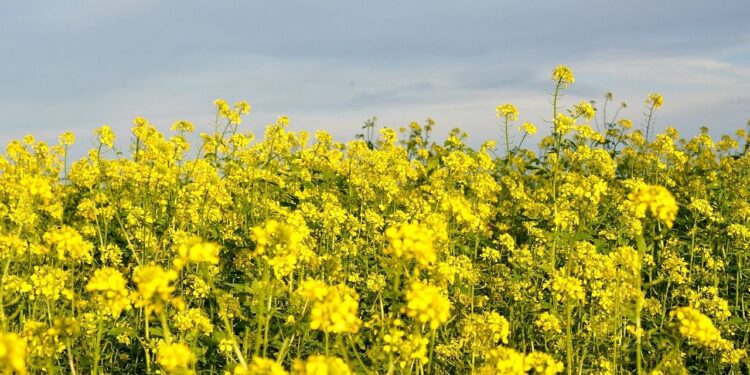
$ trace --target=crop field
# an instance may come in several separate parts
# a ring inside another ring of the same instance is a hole
[[[326,132],[291,131],[285,115],[263,129],[246,124],[252,116],[249,103],[215,100],[216,124],[204,127],[180,120],[164,135],[145,118],[136,117],[131,134],[115,134],[107,125],[95,130],[97,145],[77,161],[68,154],[76,136],[64,132],[53,146],[29,136],[9,143],[0,159],[0,374],[475,374],[748,374],[747,348],[750,344],[750,134],[746,128],[726,136],[709,135],[707,128],[686,140],[674,128],[656,132],[655,116],[667,100],[655,92],[636,105],[639,118],[623,119],[611,93],[594,102],[569,103],[563,94],[576,82],[572,70],[559,65],[551,73],[549,120],[535,124],[526,122],[513,104],[497,105],[497,136],[472,149],[460,128],[437,140],[432,119],[400,129],[380,128],[370,120],[355,139],[339,142]]]

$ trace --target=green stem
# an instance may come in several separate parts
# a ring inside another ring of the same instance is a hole
[[[573,367],[574,367],[573,360],[572,330],[572,305],[570,301],[566,301],[566,363],[567,375],[572,375]]]

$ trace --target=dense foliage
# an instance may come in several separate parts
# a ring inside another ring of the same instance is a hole
[[[240,122],[251,107],[243,101],[231,106],[218,99],[216,126],[191,149],[192,122],[178,120],[167,137],[143,118],[136,118],[131,143],[122,149],[108,126],[95,130],[99,146],[72,164],[66,159],[75,136],[65,132],[54,147],[29,137],[10,143],[0,161],[0,370],[17,373],[316,374],[377,373],[386,374],[747,373],[750,295],[750,160],[747,131],[713,140],[706,131],[686,141],[673,129],[654,135],[654,115],[664,101],[659,94],[648,95],[642,129],[635,131],[631,120],[605,116],[611,93],[600,103],[561,104],[562,93],[574,82],[573,72],[561,65],[554,70],[550,131],[535,152],[521,147],[538,126],[517,122],[518,112],[511,103],[498,106],[500,142],[488,141],[476,150],[466,146],[463,132],[454,130],[441,144],[429,140],[433,121],[396,131],[368,122],[358,140],[338,144],[325,132],[289,132],[285,116],[267,127],[260,141]]]

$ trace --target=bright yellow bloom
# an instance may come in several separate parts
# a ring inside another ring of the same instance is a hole
[[[512,104],[505,104],[496,106],[497,116],[499,118],[504,118],[508,121],[515,121],[517,118],[519,113],[516,107]]]
[[[41,176],[24,176],[21,180],[19,184],[21,186],[33,197],[37,197],[43,201],[50,201],[53,197],[52,187],[49,181],[45,178]]]
[[[353,289],[349,288],[342,284],[335,286],[328,286],[321,282],[316,280],[308,280],[303,282],[298,292],[300,294],[313,302],[310,312],[310,328],[327,332],[340,333],[345,332],[354,333],[358,332],[361,322],[358,316],[358,295]]]
[[[59,136],[59,143],[65,146],[69,146],[75,143],[75,137],[74,133],[70,132],[65,132]]]
[[[294,374],[297,375],[349,375],[353,373],[349,367],[341,358],[333,357],[329,357],[321,355],[314,355],[307,358],[304,362],[300,361],[296,361],[293,366]]]
[[[522,130],[529,134],[529,135],[533,135],[537,132],[537,128],[536,127],[533,123],[529,122],[524,122],[521,126]]]
[[[574,83],[575,79],[572,71],[566,66],[562,65],[558,65],[553,71],[552,80],[560,83],[562,87],[566,87],[570,84]]]
[[[240,114],[247,114],[250,112],[251,108],[250,104],[246,101],[240,101],[236,103],[235,103],[234,107],[236,112]]]
[[[214,327],[210,319],[203,310],[195,308],[191,308],[179,312],[173,317],[174,325],[179,331],[189,334],[194,334],[199,333],[207,336],[213,332]]]
[[[112,268],[103,268],[94,271],[94,275],[89,281],[86,286],[86,290],[92,292],[96,292],[96,298],[107,308],[109,313],[115,318],[118,318],[121,312],[130,308],[130,302],[129,293],[127,287],[127,281],[123,275],[116,269]]]
[[[550,333],[555,333],[559,334],[562,333],[561,324],[560,320],[554,315],[547,312],[543,312],[545,313],[540,314],[534,324],[542,330],[542,331]]]
[[[433,244],[433,232],[426,227],[414,222],[415,223],[405,223],[398,226],[392,226],[386,229],[385,236],[389,244],[383,251],[387,254],[391,254],[398,258],[414,259],[421,267],[426,267],[432,264],[438,259]]]
[[[510,331],[510,325],[506,318],[493,311],[488,313],[480,314],[469,314],[464,320],[462,326],[462,336],[469,340],[469,344],[476,350],[485,350],[495,346],[500,342],[507,344]]]
[[[0,333],[0,372],[7,372],[22,375],[27,373],[26,362],[26,344],[16,333]]]
[[[577,117],[583,117],[587,120],[592,119],[596,114],[595,110],[590,103],[583,101],[578,104],[574,106],[574,112]]]
[[[586,293],[580,280],[572,276],[564,276],[560,274],[557,274],[547,283],[549,288],[552,292],[556,300],[563,302],[574,301],[584,302]]]
[[[58,259],[63,260],[67,260],[90,263],[93,259],[92,254],[93,244],[83,239],[80,233],[71,227],[66,226],[62,226],[51,229],[43,235],[44,240],[54,249]]]
[[[243,370],[247,372],[238,371],[236,367],[234,371],[234,375],[246,374],[249,375],[288,375],[289,373],[285,370],[283,366],[275,362],[275,360],[254,356],[248,366],[245,370]]]
[[[176,269],[180,269],[190,263],[206,263],[214,265],[219,264],[219,257],[220,247],[215,244],[207,242],[203,242],[199,237],[193,237],[188,239],[188,240],[178,244],[175,250],[177,256],[174,260],[173,263]]]
[[[22,256],[27,249],[27,245],[25,241],[18,237],[13,235],[8,236],[4,235],[0,235],[0,260],[9,259]]]
[[[502,347],[498,347],[489,351],[486,355],[486,365],[479,369],[478,374],[485,375],[505,374],[506,375],[525,375],[530,373],[548,375],[553,375],[562,372],[564,368],[563,364],[546,353],[535,352],[525,355],[511,348]]]
[[[628,195],[628,199],[634,204],[639,215],[644,216],[647,212],[657,219],[664,222],[667,226],[671,228],[678,212],[678,206],[676,201],[671,192],[662,186],[656,185],[642,185],[633,192]]]
[[[110,148],[113,148],[116,137],[109,125],[104,125],[94,131],[94,133],[97,137],[100,143]]]
[[[434,329],[447,322],[450,317],[451,304],[447,296],[445,296],[439,287],[427,284],[420,281],[413,282],[410,289],[406,292],[407,304],[407,315],[415,319],[421,323],[429,323],[430,327]]]
[[[223,99],[217,99],[213,102],[216,107],[218,112],[221,117],[228,118],[232,112],[230,108],[228,103]]]
[[[194,131],[195,127],[192,122],[184,120],[174,122],[169,129],[173,131],[187,132],[189,133]]]
[[[186,344],[182,343],[174,343],[168,344],[161,342],[157,349],[156,361],[165,371],[167,375],[187,374],[191,374],[195,373],[192,368],[196,361],[196,356]]]
[[[622,119],[617,122],[623,129],[631,129],[633,125],[632,121],[628,119]]]
[[[664,100],[662,95],[658,93],[652,93],[646,98],[645,102],[647,105],[653,107],[653,109],[657,109],[662,106]]]
[[[51,266],[34,266],[34,274],[31,275],[30,282],[33,287],[30,298],[34,300],[37,296],[42,297],[49,301],[57,301],[65,291],[65,286],[68,276],[62,269],[50,267]]]
[[[134,270],[132,278],[137,286],[139,295],[146,303],[155,299],[163,301],[168,300],[175,288],[171,284],[178,276],[176,272],[172,270],[166,271],[160,266],[156,265],[150,265],[148,266],[142,266],[138,267]]]
[[[722,338],[720,332],[713,324],[710,318],[703,314],[699,311],[691,307],[680,307],[670,312],[671,317],[676,318],[680,334],[697,344],[703,346],[713,349],[724,349],[731,345],[728,341]]]

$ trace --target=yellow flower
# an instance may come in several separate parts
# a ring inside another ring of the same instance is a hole
[[[720,331],[714,325],[710,318],[703,314],[699,311],[691,307],[680,307],[670,312],[671,318],[676,318],[680,334],[698,345],[707,347],[713,349],[725,349],[732,344],[721,337]]]
[[[583,101],[578,104],[574,106],[574,112],[577,117],[583,117],[587,120],[591,119],[595,116],[596,112],[590,103]]]
[[[214,265],[219,264],[219,257],[220,247],[215,244],[207,242],[203,242],[199,237],[192,237],[176,246],[177,259],[176,257],[173,262],[174,266],[178,270],[190,263],[206,263]]]
[[[422,323],[429,323],[430,327],[434,329],[447,322],[450,317],[450,311],[451,307],[449,299],[442,293],[441,288],[418,281],[411,284],[411,289],[406,292],[407,304],[407,315]]]
[[[174,290],[174,286],[170,285],[173,281],[177,279],[177,274],[174,270],[165,271],[161,266],[155,265],[139,266],[133,272],[132,280],[137,284],[139,296],[143,299],[142,303],[147,303],[151,302],[155,299],[158,301],[165,301],[169,299]]]
[[[667,189],[662,186],[656,185],[642,185],[633,192],[628,195],[628,199],[634,204],[636,211],[640,216],[644,216],[647,212],[657,219],[664,222],[667,226],[671,228],[678,212],[678,206],[674,197]]]
[[[230,354],[234,351],[234,347],[235,343],[232,339],[221,339],[219,343],[219,351],[227,355],[232,355]]]
[[[274,360],[255,356],[248,365],[246,372],[238,372],[236,368],[233,374],[237,375],[241,374],[256,375],[288,375],[289,373],[285,370],[283,366],[277,363]]]
[[[562,113],[558,113],[554,121],[554,129],[556,133],[561,134],[567,134],[574,127],[575,123],[575,119],[566,115]]]
[[[294,373],[297,375],[349,375],[353,373],[349,367],[341,358],[333,357],[329,357],[321,355],[314,355],[307,358],[304,362],[300,361],[296,361],[293,366]]]
[[[86,286],[86,290],[92,292],[96,292],[96,298],[102,302],[109,312],[114,318],[118,318],[121,312],[130,308],[130,304],[129,293],[127,289],[127,281],[123,275],[116,269],[112,268],[103,268],[94,271],[94,275],[89,281]]]
[[[180,343],[174,343],[168,344],[161,341],[157,348],[156,362],[165,370],[166,374],[194,374],[192,367],[196,361],[196,356],[186,344]]]
[[[405,223],[399,226],[392,226],[386,229],[385,236],[389,245],[383,250],[387,254],[391,254],[398,258],[415,259],[420,266],[425,267],[429,266],[437,260],[437,256],[433,244],[433,233],[428,228],[417,223]]]
[[[214,327],[210,319],[203,310],[195,308],[192,308],[179,312],[173,317],[174,325],[178,330],[188,334],[193,334],[198,333],[208,335],[213,332]]]
[[[26,344],[16,333],[0,333],[0,372],[7,372],[19,374],[19,375],[27,373],[25,358],[26,360]]]
[[[61,269],[48,266],[34,266],[34,273],[30,278],[31,284],[33,287],[31,297],[29,298],[34,299],[38,296],[43,297],[50,301],[57,301],[63,293],[65,289],[65,282],[67,281],[68,275]]]
[[[562,87],[566,87],[570,84],[574,83],[575,79],[572,71],[566,66],[562,65],[558,65],[553,71],[552,80],[560,83]]]
[[[519,113],[516,107],[512,104],[505,104],[496,106],[497,116],[499,118],[504,118],[508,121],[515,121],[517,118]]]
[[[524,131],[530,135],[534,135],[537,131],[537,129],[535,125],[533,123],[529,122],[524,122],[521,126],[521,127],[523,130]]]
[[[23,187],[32,197],[37,197],[43,201],[47,201],[51,200],[54,196],[52,191],[52,187],[49,181],[45,178],[41,176],[24,176],[18,184]]]
[[[104,125],[94,131],[94,133],[97,137],[100,143],[110,148],[114,148],[114,142],[116,137],[110,126]]]
[[[65,146],[69,146],[75,143],[75,135],[71,132],[65,132],[59,136],[59,143]]]
[[[584,302],[586,293],[581,282],[582,281],[572,276],[564,276],[560,274],[556,274],[547,284],[549,288],[552,292],[556,300],[563,302],[574,301]]]
[[[184,120],[179,120],[181,121],[177,121],[172,124],[170,130],[174,131],[187,132],[192,132],[196,129],[192,122]]]
[[[217,99],[213,102],[215,106],[216,106],[220,116],[226,118],[228,118],[232,112],[230,108],[228,103],[223,99]]]
[[[0,235],[0,260],[11,259],[15,257],[19,257],[23,255],[27,248],[27,243],[17,236],[13,235]]]
[[[631,129],[633,125],[632,121],[628,119],[622,119],[617,122],[619,126],[620,126],[624,129]]]
[[[54,249],[58,259],[76,261],[90,263],[93,259],[91,252],[93,248],[93,244],[84,240],[80,233],[71,227],[66,226],[62,226],[51,229],[43,235],[44,240]]]
[[[311,319],[310,326],[311,329],[337,333],[347,332],[352,333],[358,332],[361,322],[358,316],[358,296],[355,291],[342,284],[337,286],[329,286],[320,281],[314,280],[308,280],[303,282],[298,292],[301,295],[307,298],[313,302],[310,314]]]
[[[647,105],[653,107],[653,109],[657,109],[662,106],[664,100],[662,95],[658,93],[652,93],[646,98],[645,102]]]
[[[247,114],[250,112],[251,108],[250,104],[246,101],[240,101],[236,103],[235,104],[235,111],[240,114]]]
[[[469,314],[464,320],[462,325],[463,327],[462,333],[464,337],[468,339],[471,346],[476,349],[485,350],[495,346],[501,341],[507,344],[510,331],[510,325],[506,318],[500,315],[496,311],[482,314]]]
[[[545,312],[540,314],[534,324],[545,332],[551,332],[559,334],[562,333],[560,320],[555,316],[549,312]]]

